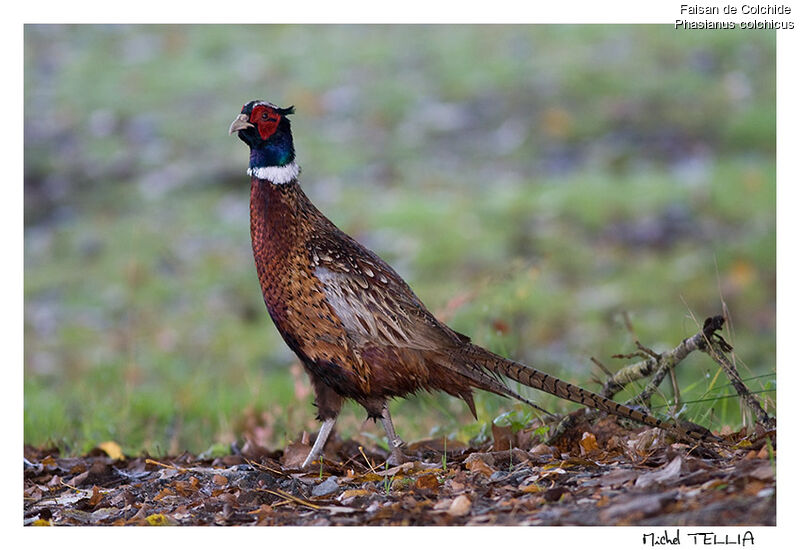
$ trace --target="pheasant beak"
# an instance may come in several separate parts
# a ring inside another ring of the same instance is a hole
[[[229,135],[231,135],[235,132],[246,129],[254,127],[254,125],[248,122],[248,117],[243,113],[237,116],[234,120],[230,126],[229,131]]]

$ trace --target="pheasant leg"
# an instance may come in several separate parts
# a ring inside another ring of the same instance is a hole
[[[391,451],[390,456],[388,460],[390,465],[399,465],[409,461],[409,457],[404,454],[401,449],[405,444],[396,434],[390,415],[388,404],[384,404],[382,411],[381,421],[386,432]]]
[[[335,417],[324,421],[317,437],[313,445],[311,450],[302,465],[302,469],[308,466],[319,456],[322,451],[328,437],[336,421]]]

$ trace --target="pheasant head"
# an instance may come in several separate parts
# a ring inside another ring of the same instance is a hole
[[[292,182],[300,172],[296,163],[290,122],[287,116],[294,113],[294,107],[281,108],[271,103],[259,100],[253,100],[244,105],[240,113],[234,120],[229,129],[229,134],[235,133],[250,147],[250,158],[248,174],[259,179],[267,180],[275,184],[282,184]]]

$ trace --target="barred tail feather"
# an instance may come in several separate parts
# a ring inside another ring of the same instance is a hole
[[[477,346],[470,344],[463,349],[465,362],[478,365],[493,374],[503,376],[535,389],[596,409],[636,421],[643,424],[668,430],[684,440],[687,436],[696,439],[709,436],[711,432],[700,426],[692,425],[685,428],[672,421],[665,421],[609,399],[593,392],[559,379],[521,363],[506,359]]]

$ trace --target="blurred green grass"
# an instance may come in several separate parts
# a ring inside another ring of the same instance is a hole
[[[258,287],[249,246],[247,150],[225,130],[244,102],[255,97],[298,106],[293,125],[305,191],[335,223],[381,255],[404,276],[427,305],[480,344],[586,386],[598,374],[589,356],[618,367],[611,354],[634,351],[633,336],[625,327],[628,318],[639,341],[664,351],[698,330],[697,323],[728,306],[738,366],[774,408],[775,353],[775,33],[727,33],[677,32],[657,26],[276,26],[27,26],[25,33],[25,442],[82,451],[106,439],[117,439],[128,453],[197,451],[246,436],[277,446],[316,426],[305,376],[289,368],[294,359],[269,322]],[[520,406],[490,395],[478,395],[479,422],[474,422],[461,402],[439,395],[422,395],[392,405],[401,435],[410,440],[438,433],[473,438],[496,416]],[[743,423],[737,399],[704,400],[733,393],[709,358],[695,354],[679,366],[682,399],[687,417],[718,428]],[[379,427],[363,426],[364,411],[349,405],[337,426],[344,435],[382,433]],[[567,411],[574,405],[529,391],[548,410]]]

